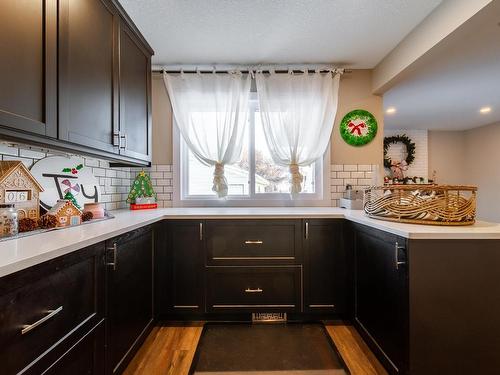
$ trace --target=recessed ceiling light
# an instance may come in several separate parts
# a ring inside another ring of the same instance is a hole
[[[491,110],[491,107],[483,107],[480,109],[480,113],[485,114],[491,112],[492,108]]]
[[[396,108],[394,107],[389,107],[386,109],[386,113],[388,114],[392,114],[396,113]]]

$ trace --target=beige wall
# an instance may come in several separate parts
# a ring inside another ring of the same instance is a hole
[[[478,186],[477,218],[481,220],[500,222],[500,201],[498,197],[500,190],[500,149],[499,145],[500,137],[500,123],[493,124],[465,131],[454,132],[450,131],[429,131],[429,171],[436,170],[438,183],[461,184],[471,184]]]
[[[383,154],[383,137],[384,131],[383,120],[383,104],[382,97],[378,96],[372,94],[372,70],[354,70],[352,73],[344,74],[341,79],[339,91],[339,102],[331,142],[331,164],[382,164]],[[339,129],[339,125],[343,117],[350,111],[356,109],[364,109],[372,113],[378,121],[378,130],[377,135],[373,141],[365,146],[357,147],[351,146],[344,142],[340,135]]]
[[[473,184],[478,186],[478,217],[483,220],[500,222],[500,201],[499,197],[500,189],[500,123],[479,127],[465,132],[465,163],[468,183]]]
[[[160,73],[152,73],[152,119],[153,123],[152,150],[152,164],[172,164],[172,128],[173,120],[171,107],[167,92]]]
[[[382,164],[383,124],[382,98],[371,94],[371,80],[372,76],[370,70],[355,70],[351,73],[345,74],[341,79],[339,93],[339,104],[331,141],[331,164]],[[172,112],[168,96],[160,73],[153,73],[152,86],[153,146],[153,164],[172,164]],[[370,144],[360,147],[354,147],[345,143],[340,136],[339,124],[344,115],[354,109],[365,109],[373,113],[378,122],[378,132],[376,138]]]
[[[438,183],[449,184],[463,184],[467,183],[464,173],[465,149],[465,136],[463,131],[429,131],[428,138],[428,152],[429,168],[428,166],[429,177],[431,178],[434,172],[436,173],[436,179]]]

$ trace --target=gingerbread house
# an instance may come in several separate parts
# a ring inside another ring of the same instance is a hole
[[[31,174],[24,164],[20,161],[0,161],[0,204],[14,204],[18,214],[18,219],[29,218],[36,220],[39,218],[39,195],[44,189]]]
[[[47,213],[47,215],[51,215],[57,218],[57,227],[63,227],[68,226],[77,225],[81,223],[81,219],[82,211],[77,207],[69,200],[59,200]]]

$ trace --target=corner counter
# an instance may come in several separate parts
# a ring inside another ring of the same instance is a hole
[[[61,230],[56,230],[15,239],[0,242],[0,277],[7,275],[71,252],[97,243],[144,226],[163,220],[176,219],[273,219],[332,218],[343,219],[410,239],[431,239],[435,240],[470,239],[500,239],[500,224],[495,223],[479,222],[471,226],[451,227],[407,224],[377,220],[366,217],[363,211],[326,207],[257,207],[253,208],[172,208],[138,211],[121,210],[113,211],[114,219],[98,222]]]

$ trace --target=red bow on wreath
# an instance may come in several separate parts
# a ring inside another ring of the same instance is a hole
[[[70,181],[67,179],[64,180],[60,183],[67,186],[67,188],[63,190],[65,194],[72,191],[70,190],[72,190],[77,193],[81,192],[80,191],[80,187],[78,184],[72,185]]]
[[[367,125],[363,122],[357,125],[355,124],[351,121],[348,125],[349,128],[353,128],[351,130],[351,134],[352,134],[357,131],[359,137],[360,136],[362,135],[361,129],[365,128],[366,126]]]

